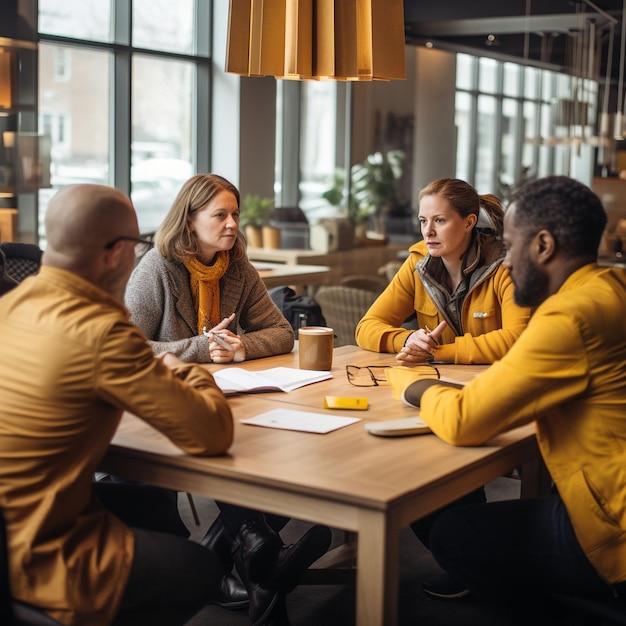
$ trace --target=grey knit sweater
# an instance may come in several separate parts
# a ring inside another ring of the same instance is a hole
[[[182,263],[166,259],[160,255],[156,249],[152,249],[143,257],[131,276],[126,289],[125,302],[131,314],[131,319],[143,332],[150,341],[155,354],[170,351],[185,361],[201,363],[211,361],[207,338],[197,333],[197,312],[193,302],[188,271]],[[220,307],[222,319],[235,313],[235,318],[228,328],[241,336],[248,360],[290,352],[294,344],[294,334],[291,326],[269,296],[266,288],[256,269],[245,258],[239,261],[231,261],[226,273],[220,280]]]

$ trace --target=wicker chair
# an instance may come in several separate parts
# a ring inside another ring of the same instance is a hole
[[[335,347],[346,345],[356,345],[355,338],[355,330],[358,323],[379,294],[373,291],[340,285],[341,286],[323,286],[316,292],[315,299],[320,305],[327,324],[335,330]]]
[[[380,294],[387,286],[389,281],[385,277],[381,276],[364,274],[347,275],[341,279],[340,278],[339,285],[365,290]]]

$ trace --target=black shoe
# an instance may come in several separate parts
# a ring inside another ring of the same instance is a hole
[[[447,573],[442,574],[430,577],[421,582],[421,587],[423,591],[427,596],[443,600],[459,600],[469,595],[470,591]]]
[[[227,573],[223,578],[219,590],[211,602],[225,608],[231,610],[243,609],[249,606],[250,602],[248,593],[244,585],[235,577]]]
[[[266,587],[250,579],[249,574],[249,565],[245,559],[246,550],[240,534],[235,541],[234,545],[233,558],[236,569],[245,584],[249,600],[248,616],[253,626],[288,626],[289,622],[286,616],[286,609],[284,603],[284,596],[275,589]],[[283,613],[285,619],[281,624]],[[273,615],[276,609],[276,616]]]
[[[249,597],[245,586],[235,577],[230,574],[233,568],[233,561],[231,553],[232,543],[222,522],[221,516],[218,516],[209,529],[203,538],[200,543],[206,547],[215,551],[223,566],[225,573],[218,593],[212,602],[224,608],[234,610],[245,608],[249,605]]]
[[[263,519],[253,518],[243,523],[232,545],[232,555],[240,553],[240,562],[245,568],[245,576],[253,582],[263,582],[273,572],[278,554],[282,547],[282,541],[279,536]],[[244,578],[238,566],[239,575]]]
[[[250,600],[248,615],[251,622],[252,626],[289,626],[289,620],[287,614],[285,603],[285,596],[274,589],[270,589],[258,584],[252,582],[252,587],[248,589]]]
[[[253,621],[253,626],[290,626],[290,623],[287,612],[284,594],[279,594],[272,609],[267,616],[254,622]]]
[[[313,526],[297,543],[285,546],[278,535],[261,519],[252,519],[243,524],[233,544],[233,557],[236,568],[246,587],[250,599],[249,616],[253,626],[287,626],[289,623],[285,605],[285,595],[296,586],[303,572],[328,549],[331,539],[331,530],[323,526]]]
[[[278,589],[284,593],[289,593],[296,587],[302,574],[318,559],[325,554],[331,544],[332,534],[327,526],[315,525],[309,529],[297,543],[283,546],[280,550],[277,557],[274,572],[267,584]]]

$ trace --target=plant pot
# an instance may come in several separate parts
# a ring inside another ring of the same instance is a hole
[[[268,226],[262,226],[262,242],[263,248],[270,249],[279,249],[281,241],[281,232],[279,228]]]
[[[257,248],[263,248],[263,240],[262,231],[261,227],[246,225],[245,228],[245,235],[248,243],[248,247]]]
[[[355,241],[356,245],[363,245],[363,244],[367,237],[366,233],[368,225],[366,221],[357,223],[354,227]]]

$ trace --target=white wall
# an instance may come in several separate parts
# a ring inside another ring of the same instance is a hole
[[[415,199],[420,189],[433,180],[454,176],[456,155],[455,105],[455,90],[456,62],[454,53],[424,48],[415,48],[417,58],[415,88],[413,103],[416,118],[414,140],[413,195]]]
[[[419,190],[432,180],[455,175],[456,133],[454,123],[456,61],[453,53],[410,46],[406,46],[407,81],[359,83],[354,84],[352,156],[352,163],[360,161],[377,149],[376,124],[377,117],[384,122],[389,111],[401,115],[414,114],[411,198],[414,205]]]

